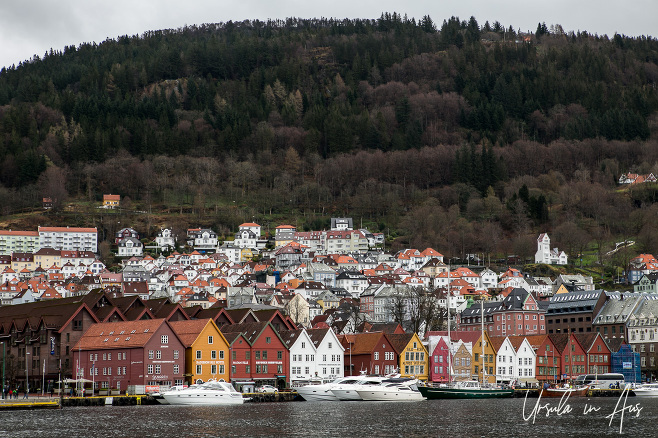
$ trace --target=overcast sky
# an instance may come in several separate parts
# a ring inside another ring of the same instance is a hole
[[[306,18],[322,17],[345,18],[378,18],[382,12],[396,12],[417,18],[428,14],[439,27],[445,18],[456,16],[463,20],[475,16],[480,25],[497,20],[507,27],[535,31],[538,23],[561,24],[565,31],[580,30],[612,36],[615,32],[631,36],[648,35],[658,38],[658,0],[411,0],[404,1],[380,0],[240,0],[31,0],[0,0],[0,68],[24,61],[36,54],[41,56],[51,48],[61,51],[65,45],[78,45],[85,42],[99,42],[122,35],[141,34],[146,31],[181,27],[185,25],[259,19],[295,17]]]

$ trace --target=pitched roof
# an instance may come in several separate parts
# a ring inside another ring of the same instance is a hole
[[[90,350],[105,349],[128,348],[136,348],[143,347],[160,328],[167,323],[165,319],[148,319],[144,320],[109,322],[92,324],[78,342],[74,345],[73,350]]]
[[[169,324],[181,340],[183,344],[186,348],[191,347],[198,337],[208,324],[213,324],[211,319],[199,319],[195,320],[173,321]]]
[[[407,333],[403,334],[385,334],[394,349],[398,355],[401,354],[414,336],[414,333]]]

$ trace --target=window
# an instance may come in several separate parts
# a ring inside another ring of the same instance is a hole
[[[262,359],[265,360],[267,359],[267,350],[263,350],[265,351],[262,351]]]
[[[179,365],[177,364],[176,363],[173,367],[173,373],[175,374],[179,374]]]
[[[379,352],[374,352],[374,360],[379,360]],[[375,374],[378,374],[378,371],[376,371]],[[378,366],[377,367],[378,369]]]
[[[216,350],[212,350],[211,353],[211,359],[217,359],[217,352]]]
[[[149,350],[148,353],[148,358],[150,359],[154,359],[154,352],[153,350]]]
[[[328,344],[328,348],[331,349],[332,349],[332,344],[330,341]]]
[[[153,366],[152,364],[148,364],[147,367],[147,374],[153,374]],[[104,376],[105,374],[105,368],[104,370]]]
[[[161,344],[168,344],[168,335],[162,335],[161,338]]]
[[[224,350],[220,350],[219,353],[219,357],[220,359],[224,359]]]
[[[215,364],[211,365],[211,374],[213,375],[217,374],[217,365],[213,365]]]
[[[202,359],[202,351],[200,350],[196,350],[196,359]]]
[[[266,343],[270,344],[271,342],[271,337],[266,337]]]
[[[256,360],[260,360],[260,352],[261,351],[257,350],[255,352],[255,358]]]
[[[282,359],[282,356],[283,352],[281,351],[277,351],[277,359],[280,360]]]
[[[161,372],[161,365],[157,364],[159,365],[155,365],[155,374],[160,374]]]
[[[156,353],[156,359],[161,359],[162,357],[162,355],[161,350],[157,350]]]
[[[198,375],[202,374],[202,365],[196,365],[196,374]]]
[[[179,350],[174,350],[173,353],[173,359],[179,359]]]

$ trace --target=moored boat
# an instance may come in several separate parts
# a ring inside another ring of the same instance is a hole
[[[495,398],[507,398],[512,397],[514,393],[514,389],[483,386],[477,381],[464,381],[462,382],[457,382],[453,385],[449,386],[434,387],[428,386],[424,387],[420,385],[418,388],[421,394],[428,399],[472,399]]]
[[[330,391],[341,401],[358,401],[363,399],[359,394],[358,390],[364,390],[379,385],[392,376],[361,376],[352,380],[348,380],[333,386]]]
[[[588,385],[583,387],[571,388],[570,387],[564,388],[565,387],[557,388],[542,388],[540,393],[541,397],[556,398],[560,398],[566,395],[570,397],[585,397],[590,389]]]
[[[403,381],[399,381],[399,379],[390,379],[380,384],[368,387],[363,387],[357,391],[361,399],[367,401],[418,401],[426,399],[420,392],[416,384],[418,380],[414,379]]]
[[[338,398],[333,394],[331,390],[335,385],[343,383],[352,382],[352,383],[359,379],[354,376],[352,377],[342,377],[328,383],[307,385],[296,388],[297,393],[306,401],[338,401]]]
[[[658,383],[649,383],[643,384],[635,387],[632,390],[635,396],[644,397],[658,397]]]
[[[167,391],[161,395],[168,404],[177,405],[232,405],[244,403],[243,395],[239,392],[230,384],[222,380],[209,380],[207,382],[187,388]]]

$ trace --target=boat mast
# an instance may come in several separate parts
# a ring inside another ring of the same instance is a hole
[[[482,294],[480,298],[481,308],[481,353],[482,367],[481,365],[482,371],[482,384],[484,385],[485,368],[484,367],[484,341],[485,343],[484,336],[484,321],[483,304],[483,300],[484,298]]]
[[[451,349],[452,345],[451,342],[450,319],[450,270],[451,268],[449,264],[449,268],[447,274],[448,281],[447,294],[447,326],[448,340],[447,344],[448,348],[448,384],[450,384],[452,380],[451,369],[452,365],[451,360]]]

